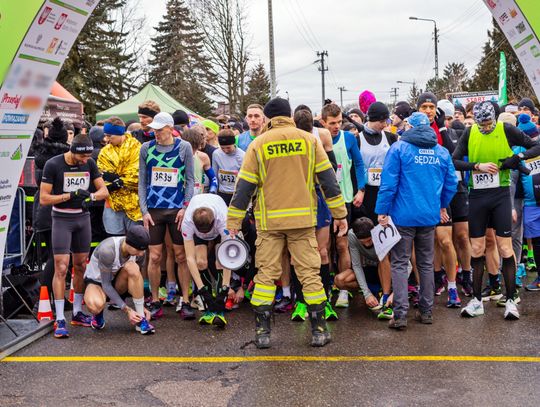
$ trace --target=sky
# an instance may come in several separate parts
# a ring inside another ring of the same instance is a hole
[[[326,77],[326,97],[340,103],[339,87],[345,87],[343,94],[344,105],[357,101],[359,93],[367,89],[374,92],[378,100],[392,103],[391,88],[399,87],[397,101],[408,98],[410,84],[398,84],[397,81],[415,82],[423,89],[428,79],[434,76],[434,58],[433,23],[425,21],[410,21],[409,16],[436,20],[440,35],[438,48],[440,77],[445,65],[450,62],[463,62],[471,74],[482,56],[482,47],[487,39],[487,30],[491,28],[491,14],[481,0],[333,0],[273,0],[274,39],[278,96],[290,97],[291,105],[306,104],[317,110],[320,106],[322,97],[321,74],[318,70],[316,51],[328,51],[328,71]],[[269,61],[267,0],[244,0],[247,18],[247,31],[250,35],[252,63],[263,62],[269,71]],[[165,12],[166,0],[142,0],[142,8],[147,16],[150,27],[156,26]]]

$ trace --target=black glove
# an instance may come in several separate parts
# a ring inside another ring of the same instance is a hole
[[[91,195],[89,191],[81,189],[76,190],[78,191],[74,191],[70,192],[70,199],[73,200],[83,200],[90,197],[90,195]]]
[[[511,169],[516,170],[520,167],[521,159],[518,155],[514,154],[514,155],[503,160],[498,160],[503,163],[500,165],[500,169],[503,170]]]
[[[225,303],[227,299],[229,290],[229,286],[222,286],[222,287],[218,289],[215,300],[215,304],[214,308],[215,312],[224,312],[225,310]]]
[[[115,182],[113,181],[117,179],[120,177],[116,174],[111,172],[104,172],[102,176],[104,180],[104,181],[109,182]]]
[[[214,299],[211,290],[206,286],[204,286],[200,289],[198,289],[198,295],[200,295],[208,311],[213,312],[215,312],[215,308],[216,308]]]
[[[93,204],[93,201],[89,198],[85,198],[81,203],[81,209],[85,210],[83,211],[88,211]]]
[[[437,113],[435,117],[435,121],[439,129],[447,127],[445,125],[445,120],[446,118],[445,113],[441,108],[437,108]]]
[[[120,189],[124,186],[123,181],[120,179],[122,178],[118,178],[114,180],[109,184],[108,183],[107,188],[109,192],[110,193],[116,191]]]

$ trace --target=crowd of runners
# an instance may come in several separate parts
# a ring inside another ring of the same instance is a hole
[[[292,109],[286,99],[274,98],[267,105],[250,104],[244,117],[223,115],[193,124],[186,112],[163,113],[156,102],[149,100],[139,106],[137,123],[111,117],[89,129],[88,134],[68,134],[68,126],[58,118],[46,126],[44,140],[33,145],[40,188],[35,201],[34,226],[46,242],[50,254],[41,280],[52,289],[56,316],[54,336],[61,339],[69,336],[65,310],[66,283],[73,272],[74,299],[70,324],[101,330],[106,326],[106,313],[119,308],[142,335],[154,333],[158,318],[176,311],[180,319],[224,328],[236,309],[249,301],[256,313],[256,346],[269,347],[270,314],[287,313],[293,321],[311,320],[314,346],[322,346],[330,340],[325,321],[339,320],[336,308],[348,308],[350,301],[360,301],[393,329],[406,329],[409,306],[416,308],[415,319],[422,324],[432,324],[434,296],[447,295],[446,307],[458,309],[455,316],[477,317],[500,306],[505,320],[519,319],[520,290],[540,291],[540,278],[536,273],[536,262],[540,260],[540,155],[538,110],[529,98],[503,107],[489,101],[459,107],[428,92],[419,95],[415,106],[399,101],[391,111],[368,90],[360,95],[358,108],[344,111],[330,100],[317,115],[305,104]],[[215,247],[221,242],[239,236],[249,245],[250,262],[238,270],[224,269],[216,257]],[[370,232],[378,223],[400,233],[401,239],[382,260],[376,253]],[[92,240],[101,243],[91,252]]]

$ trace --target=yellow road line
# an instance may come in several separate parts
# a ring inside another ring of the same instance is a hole
[[[428,356],[412,355],[410,356],[225,356],[193,357],[189,356],[183,357],[153,356],[13,356],[4,358],[1,362],[31,363],[62,362],[134,362],[157,363],[242,363],[265,362],[479,362],[498,363],[502,362],[509,363],[540,363],[540,357],[516,356],[456,356],[434,355]]]

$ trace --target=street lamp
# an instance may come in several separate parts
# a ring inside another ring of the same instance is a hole
[[[439,78],[438,61],[438,31],[436,23],[436,21],[432,19],[427,19],[415,17],[409,17],[410,20],[423,21],[433,22],[434,24],[434,32],[435,52],[435,78],[437,79]]]

